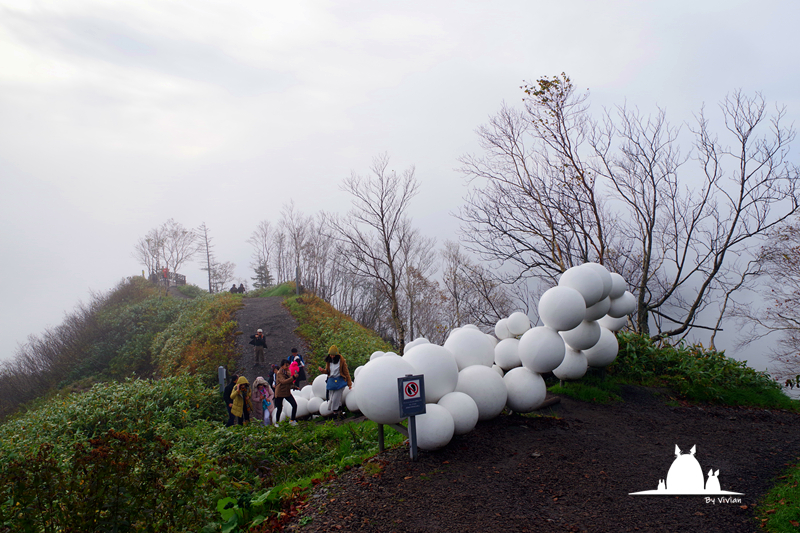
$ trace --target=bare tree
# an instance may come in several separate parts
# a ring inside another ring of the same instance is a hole
[[[270,222],[266,220],[262,220],[253,232],[247,242],[253,247],[252,261],[250,265],[256,273],[256,277],[252,278],[254,280],[256,288],[268,287],[271,283],[270,267],[275,245],[274,241],[275,237],[275,231]]]
[[[406,321],[400,306],[402,284],[407,258],[403,252],[405,244],[414,234],[406,213],[410,200],[416,195],[419,186],[412,166],[400,175],[388,169],[389,159],[386,154],[375,158],[371,167],[372,176],[360,176],[354,173],[344,181],[342,188],[353,196],[353,206],[347,219],[334,219],[332,223],[342,244],[340,256],[358,276],[373,281],[389,302],[390,314],[398,348],[402,353],[406,340]]]
[[[159,227],[151,230],[142,238],[138,241],[133,254],[146,268],[151,274],[164,268],[177,273],[182,266],[193,257],[197,250],[198,234],[194,231],[186,228],[171,218]]]
[[[652,118],[622,106],[598,123],[590,118],[585,95],[576,95],[568,76],[557,78],[542,78],[533,86],[525,86],[525,111],[505,108],[479,132],[485,156],[462,158],[468,178],[484,182],[484,189],[474,190],[461,214],[467,242],[487,258],[517,266],[516,276],[552,281],[569,266],[586,261],[598,261],[623,274],[636,291],[639,304],[635,323],[638,330],[648,334],[652,323],[658,328],[656,339],[684,335],[694,328],[717,331],[727,308],[726,299],[752,278],[742,272],[749,248],[774,227],[798,211],[798,169],[786,159],[795,132],[782,126],[783,108],[769,117],[762,96],[748,97],[736,91],[720,105],[731,147],[719,140],[702,111],[691,129],[695,139],[693,155],[681,156],[677,128],[670,126],[662,109]],[[714,326],[703,326],[698,320],[704,310],[714,308],[719,317]],[[691,157],[699,164],[695,172],[684,168]]]

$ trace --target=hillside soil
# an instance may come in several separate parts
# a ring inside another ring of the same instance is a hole
[[[752,409],[697,406],[669,400],[662,392],[627,386],[622,392],[623,403],[596,405],[567,398],[536,416],[504,415],[480,424],[469,434],[455,437],[444,449],[432,452],[421,451],[417,462],[411,462],[407,445],[381,453],[363,466],[347,471],[336,479],[318,484],[300,507],[301,511],[285,529],[309,533],[326,531],[403,532],[453,531],[464,532],[634,532],[744,532],[760,530],[754,518],[755,504],[800,452],[800,419],[793,413]],[[684,454],[696,445],[696,456],[705,477],[710,469],[718,470],[721,490],[744,493],[726,500],[719,496],[630,496],[631,492],[655,489],[672,466],[676,444]]]
[[[270,370],[270,364],[278,364],[280,360],[290,356],[292,348],[296,348],[303,354],[307,353],[304,341],[294,333],[297,323],[282,304],[283,296],[259,298],[243,298],[244,307],[236,312],[236,318],[241,333],[236,336],[237,365],[236,369],[228,369],[229,373],[233,371],[244,374],[251,384],[259,376],[266,377]],[[262,329],[266,337],[267,347],[265,351],[265,361],[259,365],[255,364],[253,345],[249,344],[251,335],[255,334],[258,329]]]

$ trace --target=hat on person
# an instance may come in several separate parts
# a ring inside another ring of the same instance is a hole
[[[339,352],[337,347],[335,346],[337,345],[332,345],[329,349],[328,354],[331,355],[341,355]]]
[[[262,329],[258,329],[257,331],[258,333],[262,333],[263,332]]]

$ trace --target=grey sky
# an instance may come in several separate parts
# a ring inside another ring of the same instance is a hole
[[[519,103],[521,82],[566,71],[578,86],[591,89],[593,110],[626,101],[646,112],[663,105],[673,124],[688,120],[704,101],[711,112],[726,93],[738,87],[787,106],[790,120],[799,116],[796,24],[800,9],[798,2],[742,1],[386,2],[364,1],[332,2],[91,1],[87,0],[22,1],[0,0],[0,251],[0,274],[6,283],[0,307],[0,358],[11,357],[17,344],[55,324],[92,290],[104,292],[124,277],[142,272],[131,253],[138,238],[170,217],[191,228],[205,222],[211,230],[219,260],[236,262],[238,276],[249,279],[250,246],[245,241],[261,219],[277,220],[281,206],[292,198],[302,212],[347,211],[349,199],[337,186],[352,170],[365,174],[375,154],[388,152],[397,171],[415,164],[422,191],[411,208],[416,224],[439,241],[456,238],[458,222],[449,215],[461,204],[467,185],[456,169],[458,155],[478,149],[474,130],[505,102]],[[186,270],[190,282],[203,286],[203,273],[194,264]]]

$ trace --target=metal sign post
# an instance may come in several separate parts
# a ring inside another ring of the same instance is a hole
[[[220,365],[218,368],[218,376],[220,388],[220,395],[224,395],[225,382],[226,378],[226,369]],[[228,403],[228,399],[225,399],[226,406]]]
[[[417,460],[417,449],[416,426],[415,416],[426,413],[424,382],[424,375],[413,375],[409,374],[404,377],[398,378],[398,389],[400,408],[400,414],[401,418],[409,417],[409,428],[410,454],[413,461]]]

